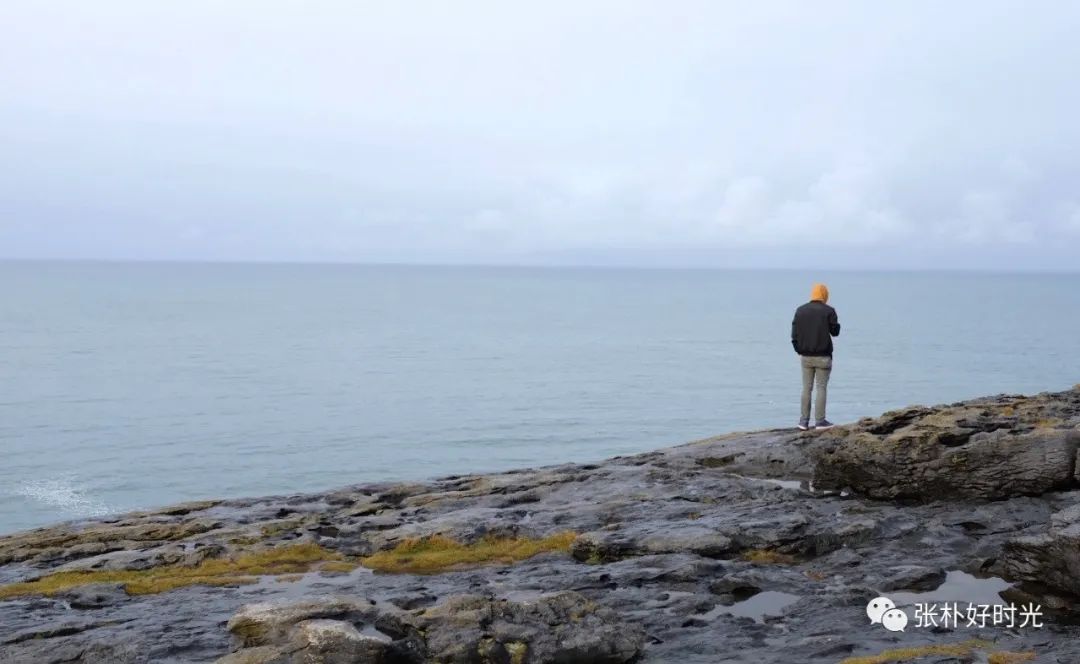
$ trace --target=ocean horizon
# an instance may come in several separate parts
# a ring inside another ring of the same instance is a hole
[[[32,261],[0,261],[4,318],[0,330],[0,436],[5,462],[0,469],[0,532],[198,499],[295,493],[374,481],[409,480],[567,462],[600,460],[733,431],[793,426],[798,417],[799,368],[788,339],[792,314],[816,280],[828,283],[842,325],[829,395],[829,419],[842,423],[912,404],[947,403],[989,394],[1061,390],[1080,382],[1075,362],[1080,346],[1080,274],[1056,272],[784,270],[600,266],[443,266],[300,263]]]

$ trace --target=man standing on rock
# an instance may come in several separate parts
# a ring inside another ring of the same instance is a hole
[[[833,349],[832,337],[839,335],[840,327],[835,309],[827,304],[829,293],[825,284],[813,284],[810,301],[797,309],[792,322],[792,345],[801,358],[802,376],[801,415],[798,428],[805,431],[810,428],[810,407],[812,390],[816,387],[816,397],[814,405],[815,429],[824,429],[833,426],[826,418],[827,386],[831,372]]]

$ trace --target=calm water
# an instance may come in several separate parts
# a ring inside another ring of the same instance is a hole
[[[828,282],[843,326],[830,393],[830,419],[843,422],[914,402],[937,403],[991,393],[1063,389],[1080,381],[1080,275],[997,275],[460,268],[0,263],[0,533],[71,518],[200,498],[308,491],[373,480],[406,479],[578,460],[596,460],[738,429],[793,425],[797,417],[799,369],[788,342],[791,316],[815,277]]]

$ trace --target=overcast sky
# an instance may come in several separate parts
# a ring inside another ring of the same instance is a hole
[[[614,264],[723,266],[1076,268],[1080,242],[1080,2],[747,2],[622,0],[306,2],[193,0],[183,2],[7,0],[0,13],[0,257]]]

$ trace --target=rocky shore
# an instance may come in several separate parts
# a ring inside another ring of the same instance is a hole
[[[779,430],[734,434],[596,464],[555,466],[487,475],[449,477],[425,483],[360,485],[318,494],[204,502],[0,536],[0,662],[7,664],[216,662],[220,664],[525,663],[722,662],[741,663],[1080,662],[1080,627],[1072,605],[1080,591],[1080,386],[1070,391],[1029,396],[996,396],[946,406],[913,407],[821,432]],[[899,606],[946,602],[1039,606],[1042,626],[1013,624],[915,626],[894,633],[867,619],[866,603],[884,594]]]

